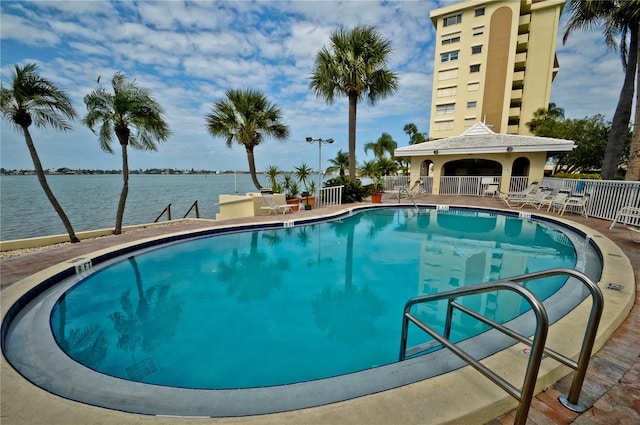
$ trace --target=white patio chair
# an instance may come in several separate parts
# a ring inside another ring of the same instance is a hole
[[[563,189],[558,192],[554,197],[548,200],[541,201],[541,205],[548,205],[547,212],[553,208],[554,212],[558,209],[558,212],[563,208],[565,201],[569,198],[570,192],[569,190],[565,190]]]
[[[495,183],[490,183],[485,186],[483,190],[482,196],[488,195],[492,195],[493,198],[499,191],[499,185]]]
[[[590,198],[590,194],[587,193],[583,195],[572,195],[567,198],[564,203],[560,212],[561,217],[568,208],[574,212],[579,211],[584,217],[588,217],[586,209],[587,204]]]
[[[522,200],[531,194],[538,185],[538,181],[534,181],[528,186],[524,190],[517,192],[499,192],[500,198],[505,202],[507,206],[511,208],[512,206],[510,202],[518,203],[518,200]]]
[[[287,212],[292,212],[292,206],[288,204],[277,204],[274,194],[269,190],[265,190],[261,190],[261,194],[263,201],[263,205],[259,208],[262,210],[268,210],[267,215],[270,215],[272,211],[276,216],[281,210],[283,215]]]
[[[627,206],[623,206],[617,213],[612,223],[609,228],[611,231],[617,222],[628,222],[634,219],[640,219],[640,208],[638,207]]]

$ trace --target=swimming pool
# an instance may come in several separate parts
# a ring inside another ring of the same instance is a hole
[[[424,371],[425,360],[421,358],[397,364],[400,319],[404,302],[410,297],[463,285],[559,266],[575,268],[592,275],[597,272],[597,254],[588,240],[553,223],[489,211],[386,208],[302,227],[276,228],[193,239],[106,262],[86,279],[73,278],[53,287],[43,312],[51,312],[51,326],[60,346],[69,350],[72,357],[101,373],[95,374],[108,386],[128,384],[134,392],[144,388],[160,397],[160,412],[167,412],[167,399],[189,388],[234,398],[241,393],[233,390],[248,387],[264,396],[268,391],[287,400],[265,407],[245,406],[242,414],[234,408],[214,409],[219,416],[262,413],[316,405],[391,388],[443,372],[437,365],[451,362],[442,351],[431,354],[429,371]],[[541,287],[538,296],[564,299],[562,282],[551,289]],[[207,343],[173,358],[176,346],[196,341]],[[148,406],[131,408],[128,403],[114,407],[123,410],[159,413]],[[287,374],[298,362],[306,375]],[[483,343],[477,349],[490,353],[500,348]],[[475,308],[490,308],[485,299],[477,299]],[[515,304],[504,321],[522,312]],[[178,330],[179,323],[189,323],[190,334]],[[102,405],[99,394],[84,402]],[[195,376],[196,380],[177,382],[176,377]],[[182,261],[189,265],[177,274],[173,273]],[[92,314],[108,305],[100,320]],[[169,324],[157,326],[157,319],[170,318]],[[221,383],[211,384],[210,368]],[[311,338],[302,341],[297,338],[312,331]],[[280,303],[273,307],[264,302],[275,299]],[[353,323],[366,325],[359,331],[353,329]],[[186,293],[197,293],[193,301],[186,298]],[[115,273],[125,273],[129,279],[117,278]],[[334,359],[347,360],[336,367]],[[265,348],[270,341],[276,341],[270,349]],[[9,336],[21,339],[14,330]],[[61,362],[67,356],[57,353]],[[34,315],[44,314],[32,309]]]

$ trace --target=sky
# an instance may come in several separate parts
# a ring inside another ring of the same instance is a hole
[[[305,163],[316,171],[321,153],[323,170],[339,150],[348,151],[348,101],[343,96],[330,105],[310,92],[309,81],[317,52],[329,43],[330,34],[340,27],[350,29],[359,24],[373,25],[390,41],[393,51],[387,67],[399,76],[398,93],[371,106],[365,101],[358,103],[357,128],[357,163],[373,159],[372,151],[365,155],[364,144],[376,141],[383,132],[389,133],[401,148],[409,143],[402,127],[413,122],[420,132],[429,132],[435,30],[428,16],[431,10],[451,3],[449,1],[187,1],[9,1],[0,2],[0,72],[4,85],[10,80],[15,64],[38,63],[40,73],[66,90],[80,118],[87,113],[82,98],[97,87],[97,78],[108,89],[114,73],[121,71],[140,86],[150,90],[164,110],[173,135],[154,152],[129,150],[129,169],[170,168],[188,170],[248,170],[246,151],[236,143],[229,149],[223,139],[209,136],[204,121],[214,102],[223,99],[226,89],[257,89],[282,111],[282,121],[290,127],[290,136],[285,142],[267,138],[254,150],[257,171],[263,171],[273,164],[284,171]],[[599,31],[574,32],[565,45],[561,40],[567,17],[562,15],[557,46],[560,70],[552,86],[551,101],[564,108],[567,119],[601,114],[611,121],[624,76],[619,55],[606,49]],[[122,169],[122,161],[117,141],[112,142],[116,155],[100,150],[96,136],[78,120],[69,133],[31,127],[30,131],[45,169]],[[0,166],[7,169],[34,169],[22,133],[3,119],[0,125]],[[330,144],[306,143],[306,137],[335,140]]]

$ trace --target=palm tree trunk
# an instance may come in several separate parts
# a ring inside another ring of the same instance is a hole
[[[252,146],[246,146],[246,151],[249,165],[249,169],[252,180],[255,186],[260,191],[262,187],[257,178],[253,148]]]
[[[127,144],[121,144],[122,151],[123,171],[123,186],[120,197],[116,217],[116,225],[114,233],[118,235],[122,233],[122,226],[123,218],[128,191],[129,175],[128,165],[128,161]]]
[[[356,127],[357,103],[357,96],[354,94],[349,94],[349,118],[348,127],[349,149],[349,177],[351,182],[355,182],[356,178]]]
[[[70,222],[49,186],[45,176],[44,171],[29,131],[27,127],[22,127],[25,136],[25,140],[31,157],[33,162],[37,177],[41,186],[54,209],[59,216],[68,234],[71,243],[75,243],[80,242],[75,233]]]
[[[628,181],[636,181],[640,180],[640,66],[637,62],[636,79],[636,99],[634,123],[633,134],[627,166],[626,179]]]
[[[630,38],[629,55],[627,65],[625,72],[625,78],[613,119],[601,171],[601,175],[603,179],[611,179],[615,178],[623,152],[630,119],[634,95],[636,70],[638,59],[638,33],[639,28],[637,25],[630,28]]]

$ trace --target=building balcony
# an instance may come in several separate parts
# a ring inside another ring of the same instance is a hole
[[[513,73],[513,85],[518,87],[522,87],[525,77],[525,72],[523,71],[518,71]]]
[[[517,40],[517,51],[518,53],[522,52],[526,52],[528,50],[529,34],[530,33],[524,33],[526,34],[522,34],[518,35]]]
[[[507,134],[518,134],[519,129],[519,125],[509,125],[507,128]]]
[[[523,91],[522,89],[516,89],[511,91],[511,96],[510,98],[511,102],[517,101],[521,102],[522,101]]]
[[[520,53],[516,53],[515,57],[514,70],[517,71],[521,71],[525,69],[526,67],[527,52],[522,52]]]
[[[520,119],[521,109],[520,107],[511,107],[509,110],[509,119]]]
[[[527,14],[519,16],[518,34],[528,33],[529,31],[531,20],[531,14]]]

